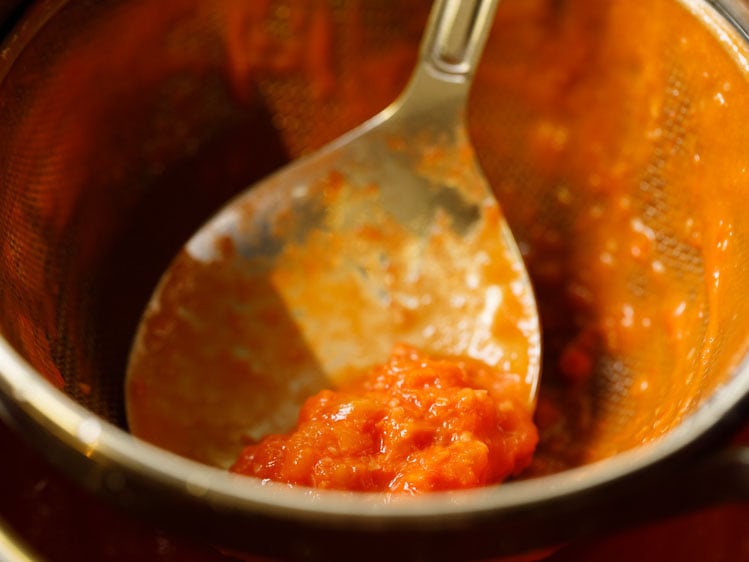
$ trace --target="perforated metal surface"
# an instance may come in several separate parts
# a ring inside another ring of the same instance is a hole
[[[469,107],[470,128],[482,163],[527,258],[543,316],[545,356],[543,397],[569,412],[563,440],[543,435],[539,453],[545,472],[616,455],[669,432],[729,380],[749,347],[749,305],[744,297],[749,285],[749,128],[749,85],[745,46],[698,1],[503,0]],[[268,2],[173,0],[154,6],[149,0],[42,2],[30,22],[0,48],[0,331],[27,362],[77,401],[108,420],[124,426],[121,388],[128,349],[140,314],[162,270],[189,235],[230,196],[292,158],[323,144],[384,107],[400,91],[411,69],[429,2]],[[589,381],[572,383],[563,357],[576,349],[594,352],[594,371]]]
[[[121,384],[124,357],[139,311],[161,270],[188,234],[230,195],[289,159],[330,139],[386,104],[405,80],[428,2],[374,3],[291,6],[283,2],[245,6],[227,1],[200,6],[173,1],[153,16],[148,2],[74,2],[64,7],[20,55],[3,82],[0,213],[3,229],[3,332],[47,378],[63,384],[66,392],[104,417],[122,423]],[[748,86],[736,63],[699,64],[678,40],[683,28],[652,17],[667,3],[640,6],[607,1],[593,7],[572,1],[522,6],[509,0],[500,11],[499,23],[477,81],[470,114],[479,154],[528,256],[543,308],[568,307],[576,283],[594,294],[592,299],[558,330],[547,326],[547,377],[553,385],[555,361],[575,332],[590,325],[611,341],[615,313],[605,307],[627,301],[658,316],[648,320],[666,329],[668,311],[652,302],[667,293],[680,296],[692,315],[681,351],[659,336],[659,326],[636,348],[608,341],[601,349],[592,404],[595,420],[584,432],[617,432],[617,450],[637,443],[647,420],[632,399],[631,376],[647,370],[660,400],[677,404],[660,422],[670,428],[725,376],[731,361],[745,350],[742,306],[722,289],[710,289],[707,265],[730,277],[724,284],[744,288],[746,214],[740,212],[747,188],[737,171],[744,166],[745,135],[733,125],[746,110],[732,105],[723,138],[714,138],[719,125],[700,116],[701,107],[719,92],[721,81],[731,81],[736,105]],[[600,237],[617,244],[611,222],[637,221],[653,240],[646,260],[613,250],[616,273],[591,278],[601,259]],[[732,228],[730,247],[718,257],[709,237],[717,220]],[[719,214],[705,215],[711,189],[728,199]],[[602,187],[594,188],[575,159],[587,158]],[[707,147],[719,144],[715,162],[694,163]],[[638,43],[615,26],[641,24]],[[556,50],[578,49],[578,58],[549,56]],[[685,11],[682,25],[700,27]],[[683,362],[682,350],[692,350],[692,361]],[[706,90],[707,71],[717,88]],[[564,139],[555,149],[550,134]],[[643,399],[642,408],[652,409],[652,399]],[[664,275],[652,274],[655,261]],[[539,159],[552,162],[539,171]],[[546,34],[541,44],[531,33]]]

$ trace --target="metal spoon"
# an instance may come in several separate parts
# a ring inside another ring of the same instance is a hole
[[[465,129],[464,114],[469,88],[498,4],[498,0],[439,0],[434,3],[415,72],[401,97],[374,118],[312,155],[290,165],[243,193],[215,216],[190,241],[162,279],[146,311],[131,354],[127,384],[128,418],[134,434],[183,455],[223,467],[232,461],[244,441],[289,428],[304,397],[385,359],[395,342],[404,342],[431,352],[480,360],[497,370],[497,383],[534,408],[539,373],[540,335],[534,297],[521,257],[496,201],[476,161]]]

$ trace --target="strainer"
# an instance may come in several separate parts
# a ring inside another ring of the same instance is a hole
[[[468,117],[479,157],[524,252],[537,291],[545,335],[545,361],[538,415],[542,443],[527,479],[489,488],[408,499],[298,489],[241,478],[170,454],[135,439],[126,432],[121,393],[126,356],[140,313],[161,272],[188,236],[226,199],[292,158],[344,132],[392,101],[408,76],[429,5],[425,0],[367,2],[192,0],[98,0],[36,2],[0,48],[0,392],[4,416],[82,484],[125,507],[218,544],[260,554],[314,560],[470,559],[522,551],[715,502],[749,498],[749,451],[724,448],[727,437],[745,416],[749,402],[749,306],[743,296],[749,281],[749,166],[747,116],[749,110],[748,11],[744,3],[688,0],[503,0],[476,82]]]

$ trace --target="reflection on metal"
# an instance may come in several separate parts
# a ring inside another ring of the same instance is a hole
[[[0,519],[0,562],[40,562],[39,558],[31,554],[31,552],[19,537]]]

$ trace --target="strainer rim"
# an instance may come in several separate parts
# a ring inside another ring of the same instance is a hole
[[[235,509],[242,509],[301,519],[320,516],[372,519],[383,517],[439,519],[541,504],[548,500],[574,496],[639,473],[688,449],[711,432],[744,400],[749,398],[749,357],[745,358],[731,379],[713,392],[707,400],[678,426],[654,441],[602,460],[554,474],[477,489],[434,493],[419,497],[418,501],[381,494],[357,493],[297,487],[240,476],[184,458],[143,441],[87,410],[44,379],[16,352],[4,338],[0,337],[0,393],[22,409],[30,419],[77,451],[109,467],[108,471],[115,471],[121,467],[141,474],[158,483],[203,499],[213,506],[219,504]]]

